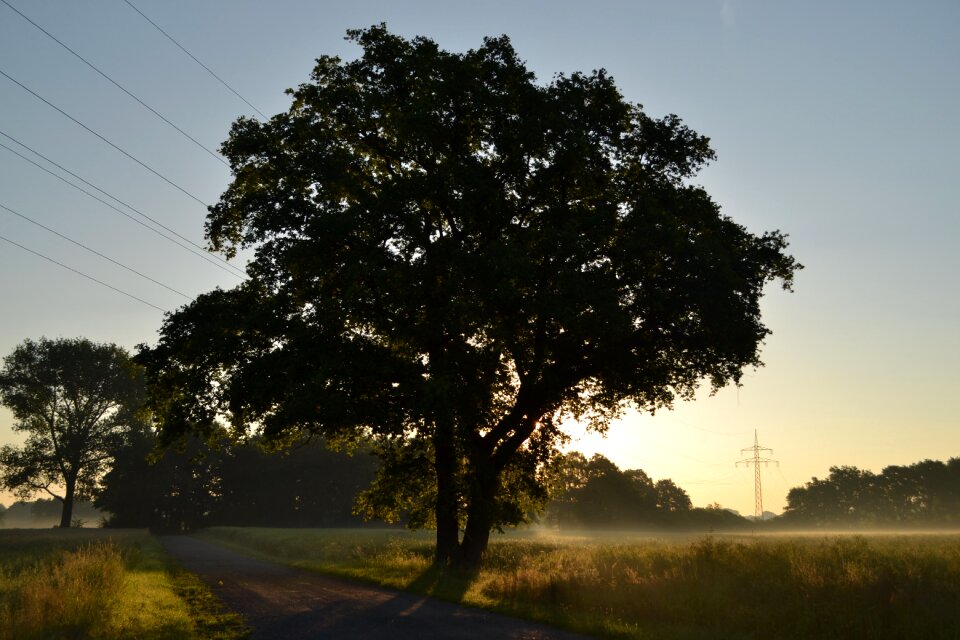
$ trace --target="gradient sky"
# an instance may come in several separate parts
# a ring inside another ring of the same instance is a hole
[[[131,0],[266,115],[288,107],[284,90],[306,80],[317,55],[334,53],[351,60],[360,50],[342,38],[346,29],[383,22],[402,36],[426,35],[454,52],[478,46],[484,36],[506,34],[542,82],[559,72],[607,68],[625,96],[655,117],[676,112],[690,127],[711,138],[719,158],[697,178],[733,218],[757,233],[776,228],[790,234],[792,252],[805,266],[791,295],[771,287],[763,305],[765,322],[773,331],[763,350],[764,367],[747,375],[742,385],[653,416],[626,415],[604,439],[586,435],[573,445],[588,454],[601,452],[623,468],[642,468],[655,478],[672,477],[700,507],[715,501],[750,515],[754,509],[753,471],[733,466],[757,432],[780,465],[763,469],[765,508],[779,513],[788,490],[840,464],[878,471],[888,465],[960,456],[960,336],[960,214],[960,72],[960,4],[954,1],[895,2],[653,1],[367,2]],[[215,149],[226,137],[231,121],[250,110],[120,0],[6,0],[207,147]],[[207,203],[214,203],[230,179],[226,167],[185,139],[0,3],[0,69]],[[0,356],[27,338],[80,336],[130,347],[155,341],[162,313],[0,240]],[[157,236],[0,148],[0,202],[189,296],[238,283],[233,276]],[[204,208],[0,75],[0,129],[197,243],[202,243]],[[186,301],[0,209],[0,235],[170,311]],[[0,409],[0,442],[15,442],[9,413]],[[28,154],[0,134],[0,143]]]

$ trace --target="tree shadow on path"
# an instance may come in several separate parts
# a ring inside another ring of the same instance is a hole
[[[478,572],[453,569],[437,565],[432,565],[418,576],[407,586],[407,590],[450,601],[460,603],[471,585],[477,576]]]

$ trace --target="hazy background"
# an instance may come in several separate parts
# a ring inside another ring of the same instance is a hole
[[[780,512],[787,490],[842,463],[876,471],[887,465],[960,456],[958,408],[960,229],[957,150],[960,146],[960,4],[953,2],[596,2],[365,2],[132,0],[137,6],[268,116],[289,106],[283,90],[306,81],[315,57],[327,53],[353,59],[360,49],[342,40],[345,29],[381,22],[403,36],[426,35],[453,52],[478,46],[484,36],[505,34],[544,83],[556,73],[607,68],[628,100],[641,103],[652,117],[676,112],[691,128],[711,137],[719,159],[697,178],[732,217],[756,233],[779,228],[791,235],[791,251],[805,266],[791,295],[772,288],[764,302],[765,323],[774,331],[762,353],[767,366],[747,376],[743,385],[654,416],[627,415],[604,440],[587,435],[573,445],[585,453],[601,452],[622,468],[642,468],[654,478],[670,477],[689,492],[696,507],[714,502],[753,514],[753,470],[733,467],[757,431],[781,466],[764,469],[765,509]],[[6,0],[208,147],[216,149],[236,116],[254,113],[120,0]],[[0,68],[204,201],[213,204],[230,179],[226,167],[182,137],[0,3]],[[0,240],[0,357],[25,338],[82,336],[127,346],[154,342],[162,313]],[[0,148],[0,202],[189,296],[239,280],[156,236]],[[0,129],[200,244],[205,208],[140,167],[8,80],[0,76]],[[187,300],[110,264],[0,209],[0,235],[170,311]],[[10,414],[0,409],[0,443],[13,442]]]

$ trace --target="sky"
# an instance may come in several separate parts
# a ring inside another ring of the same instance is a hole
[[[272,115],[290,106],[284,90],[306,81],[315,58],[326,53],[352,60],[360,49],[344,39],[345,30],[385,22],[390,30],[407,37],[425,35],[452,52],[475,48],[484,37],[505,34],[541,82],[557,74],[607,68],[625,97],[656,118],[673,113],[711,140],[719,158],[696,177],[729,216],[755,233],[778,229],[790,235],[790,252],[804,265],[790,294],[772,285],[763,301],[764,322],[772,331],[761,352],[765,367],[747,372],[742,384],[650,416],[627,412],[603,438],[578,432],[573,448],[606,456],[622,468],[642,468],[654,479],[671,478],[688,491],[696,507],[716,502],[745,514],[754,512],[754,471],[734,462],[750,457],[755,434],[778,463],[762,467],[764,509],[781,512],[788,490],[843,464],[879,472],[884,466],[960,456],[960,284],[960,162],[955,151],[960,147],[960,3],[953,1],[894,2],[662,1],[323,2],[300,0],[130,0],[262,113]],[[2,0],[0,15],[0,143],[77,183],[12,140],[22,142],[110,195],[83,187],[126,213],[128,218],[0,147],[0,204],[163,284],[156,285],[0,207],[0,357],[28,338],[79,337],[133,347],[155,342],[164,313],[217,286],[230,287],[240,282],[220,260],[199,257],[145,227],[154,225],[110,198],[115,197],[197,245],[203,245],[204,205],[214,203],[229,183],[229,169],[213,155],[236,118],[256,112],[168,40],[123,0]],[[192,143],[12,10],[10,4],[193,138]],[[0,443],[18,442],[9,412],[0,409]],[[86,130],[9,79],[14,79],[86,126]],[[46,259],[50,258],[120,291],[97,283]]]

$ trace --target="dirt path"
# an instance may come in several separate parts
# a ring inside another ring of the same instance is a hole
[[[585,637],[534,623],[411,594],[353,583],[245,556],[216,545],[185,536],[170,536],[161,538],[169,553],[185,568],[197,574],[231,610],[243,614],[253,630],[253,638],[261,640],[336,639],[405,640],[438,639],[478,639],[581,640]]]

